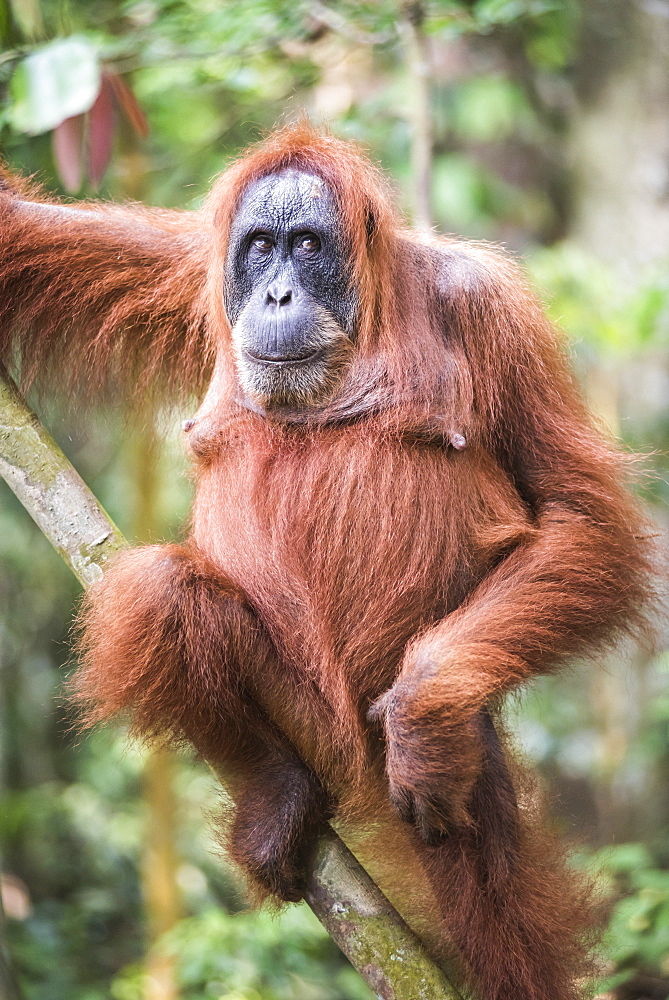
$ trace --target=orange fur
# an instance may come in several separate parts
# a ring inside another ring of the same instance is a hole
[[[68,389],[73,397],[99,399],[103,391],[116,402],[120,391],[139,399],[165,382],[184,399],[205,384],[213,357],[207,332],[204,291],[210,247],[209,224],[203,214],[146,209],[138,205],[117,206],[98,203],[66,205],[46,201],[40,189],[5,175],[13,191],[0,190],[0,354],[19,368],[24,390],[36,382],[47,391]]]
[[[77,685],[90,722],[128,708],[139,732],[189,739],[210,762],[231,772],[238,805],[230,849],[258,886],[295,899],[308,846],[336,801],[340,824],[386,842],[387,857],[404,856],[417,884],[409,893],[377,855],[368,859],[383,888],[426,937],[437,958],[456,950],[465,980],[487,1000],[570,1000],[585,968],[590,911],[585,889],[517,796],[490,713],[506,690],[577,655],[593,655],[623,636],[645,629],[653,559],[642,514],[625,487],[625,461],[593,427],[553,332],[513,264],[495,248],[451,239],[426,239],[401,228],[383,180],[355,148],[303,126],[277,132],[224,173],[202,213],[175,215],[92,205],[70,216],[30,206],[0,189],[0,324],[9,351],[18,340],[29,378],[55,360],[97,383],[107,371],[136,375],[138,363],[192,388],[216,353],[213,381],[188,436],[199,474],[191,539],[185,548],[148,548],[122,555],[90,597],[84,616],[84,658]],[[336,398],[293,423],[250,412],[240,395],[221,293],[227,234],[241,195],[252,180],[289,166],[320,174],[333,191],[351,251],[351,275],[360,296],[360,330]],[[388,794],[400,814],[416,825],[399,824],[387,810]]]

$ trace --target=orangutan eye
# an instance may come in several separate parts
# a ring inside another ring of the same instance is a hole
[[[301,251],[312,253],[319,251],[321,247],[320,239],[313,234],[305,234],[298,237],[296,244],[296,248]]]
[[[260,234],[254,237],[251,242],[251,247],[258,252],[265,254],[271,252],[274,245],[273,241],[269,236]]]

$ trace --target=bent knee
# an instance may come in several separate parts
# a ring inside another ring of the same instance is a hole
[[[242,599],[242,593],[198,551],[177,543],[141,546],[123,551],[109,563],[102,580],[89,591],[89,603],[95,606],[110,601],[133,607],[153,605],[160,612],[181,601],[196,601],[206,593],[208,597]]]
[[[189,556],[188,551],[184,546],[177,544],[155,544],[126,549],[114,558],[109,564],[105,571],[105,579],[110,579],[115,576],[123,575],[128,578],[136,577],[146,579],[145,574],[149,574],[153,577],[170,578],[182,575],[188,570]]]

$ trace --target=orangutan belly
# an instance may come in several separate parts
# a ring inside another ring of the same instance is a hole
[[[234,440],[201,476],[193,522],[195,542],[244,590],[284,657],[314,676],[336,675],[361,698],[373,697],[393,678],[408,640],[419,630],[454,610],[495,562],[532,530],[526,510],[505,476],[486,454],[472,447],[462,452],[359,435],[343,427],[285,438],[268,437],[265,447]]]

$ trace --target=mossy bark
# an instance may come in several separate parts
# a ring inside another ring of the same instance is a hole
[[[121,533],[97,501],[62,451],[22,400],[14,385],[0,367],[0,473],[42,531],[85,587],[102,578],[104,565],[112,556],[127,544]]]

